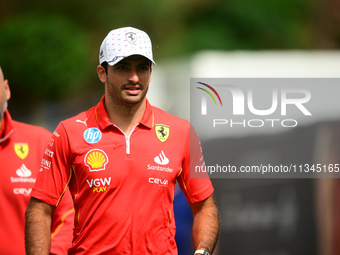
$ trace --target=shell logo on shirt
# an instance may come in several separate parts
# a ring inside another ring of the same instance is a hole
[[[16,153],[19,158],[24,159],[28,156],[29,148],[28,144],[26,143],[15,143],[14,145],[14,149]]]
[[[157,124],[156,123],[155,128],[156,135],[159,140],[159,141],[164,142],[168,139],[170,130],[169,126],[161,124]]]
[[[105,170],[106,165],[108,162],[108,158],[107,154],[103,151],[99,149],[93,149],[89,151],[86,153],[84,160],[85,165],[89,168],[90,172],[95,171],[100,171]]]

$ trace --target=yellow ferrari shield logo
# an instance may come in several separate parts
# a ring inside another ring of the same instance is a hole
[[[169,126],[163,125],[157,125],[156,123],[155,128],[156,135],[159,140],[159,141],[164,142],[168,139],[169,135],[169,130],[170,132]]]
[[[16,153],[19,158],[24,159],[26,158],[29,152],[29,147],[27,143],[18,143],[14,144],[14,149]]]

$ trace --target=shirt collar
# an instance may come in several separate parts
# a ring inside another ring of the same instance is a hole
[[[6,140],[13,132],[14,131],[13,126],[13,122],[11,117],[7,109],[6,108],[3,119],[2,126],[0,130],[0,143]]]
[[[95,109],[95,114],[97,123],[102,130],[103,130],[109,126],[113,125],[115,124],[111,122],[105,109],[104,103],[105,99],[105,95],[104,95],[96,106]],[[154,117],[153,108],[149,102],[150,101],[146,100],[146,108],[143,116],[140,122],[139,123],[150,129],[154,126]]]

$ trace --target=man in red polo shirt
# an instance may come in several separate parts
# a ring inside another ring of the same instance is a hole
[[[1,203],[0,214],[0,254],[13,255],[25,254],[24,236],[25,216],[25,211],[29,203],[31,191],[36,180],[36,176],[40,167],[40,158],[43,154],[48,141],[51,136],[50,132],[43,128],[22,123],[12,120],[7,108],[7,102],[10,98],[10,92],[8,80],[5,80],[0,67],[0,160],[1,164],[0,179],[0,199]],[[51,230],[52,243],[51,254],[66,254],[72,242],[72,235],[74,212],[71,196],[68,194],[61,205],[54,212]]]
[[[55,131],[47,148],[50,154],[45,154],[41,164],[41,171],[38,177],[26,215],[28,224],[26,226],[26,246],[27,254],[47,254],[49,246],[48,225],[50,214],[60,201],[64,191],[68,185],[74,198],[76,214],[76,222],[73,243],[69,254],[177,254],[175,239],[175,223],[173,211],[174,188],[177,181],[184,192],[193,213],[193,238],[196,254],[212,254],[215,245],[219,228],[218,212],[213,197],[213,188],[209,178],[190,178],[190,164],[202,165],[204,163],[198,138],[188,121],[178,118],[150,105],[146,96],[151,77],[151,71],[154,64],[150,38],[145,32],[130,27],[111,30],[100,47],[100,64],[97,68],[99,78],[105,85],[105,94],[97,105],[85,112],[61,122]],[[195,151],[189,151],[195,140]]]

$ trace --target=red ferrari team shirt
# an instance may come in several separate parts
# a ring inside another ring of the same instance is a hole
[[[174,188],[177,180],[190,203],[201,201],[209,197],[213,192],[213,187],[209,179],[196,179],[190,178],[190,123],[151,106],[147,101],[146,110],[142,119],[134,128],[129,136],[125,135],[118,127],[111,123],[104,108],[105,95],[98,105],[72,118],[61,122],[52,136],[41,164],[41,172],[38,176],[36,184],[31,195],[52,205],[57,205],[65,189],[68,185],[74,198],[76,223],[72,248],[69,254],[177,254],[177,249],[175,241],[175,225],[173,209]],[[200,149],[195,157],[199,166],[204,162]]]
[[[24,240],[25,214],[30,198],[30,194],[36,180],[36,176],[40,167],[40,162],[47,144],[51,136],[50,132],[43,128],[30,125],[18,122],[12,120],[8,111],[6,111],[0,133],[0,199],[1,203],[0,214],[0,254],[15,255],[25,254]],[[52,231],[52,245],[51,254],[67,254],[67,249],[71,246],[74,211],[70,194],[55,211],[53,218]]]

